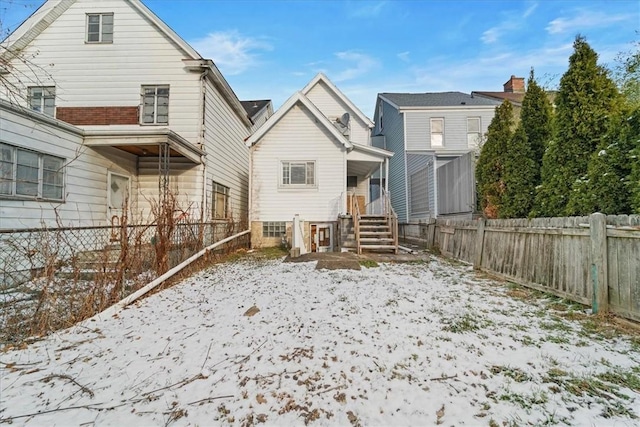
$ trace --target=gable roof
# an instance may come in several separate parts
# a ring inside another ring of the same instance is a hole
[[[302,92],[298,91],[293,95],[279,108],[277,112],[270,117],[259,129],[246,140],[246,146],[251,147],[260,141],[264,135],[280,121],[295,105],[299,103],[306,107],[312,114],[315,118],[317,123],[325,128],[347,149],[352,149],[353,145],[331,122]]]
[[[480,97],[475,97],[472,95],[460,92],[435,92],[433,93],[380,93],[378,96],[397,108],[425,108],[448,107],[487,107],[485,106],[494,107],[500,104],[498,101]]]
[[[244,101],[240,101],[249,118],[253,120],[261,111],[271,103],[271,100],[246,100]]]
[[[2,42],[8,47],[12,47],[16,50],[22,49],[30,43],[53,22],[75,3],[78,0],[47,0],[14,31]],[[198,53],[172,29],[139,0],[125,0],[128,4],[146,18],[188,56],[192,59],[203,59]]]
[[[188,68],[194,66],[207,71],[207,75],[220,90],[223,96],[232,108],[248,127],[252,124],[235,93],[212,61],[204,58],[172,29],[139,0],[123,0],[146,19],[187,56],[185,64]],[[13,32],[1,42],[5,46],[0,55],[1,59],[7,61],[15,58],[15,53],[26,47],[52,23],[73,5],[78,0],[47,0]]]
[[[307,95],[312,88],[318,83],[322,82],[350,108],[356,115],[361,121],[371,128],[374,126],[373,121],[363,114],[359,108],[347,97],[329,80],[327,76],[322,73],[318,73],[302,90],[303,95]]]

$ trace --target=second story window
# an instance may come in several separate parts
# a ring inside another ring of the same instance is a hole
[[[141,124],[168,124],[169,90],[169,85],[162,85],[160,86],[142,86],[142,101]]]
[[[55,87],[28,87],[28,98],[29,106],[32,110],[40,112],[53,117],[55,114]]]
[[[468,117],[467,120],[467,130],[468,148],[475,148],[479,146],[481,136],[480,123],[480,117]]]
[[[87,14],[86,41],[88,43],[113,43],[113,29],[114,15],[111,13],[105,13],[101,14]]]
[[[431,142],[431,147],[442,147],[444,144],[444,118],[433,118],[430,120]]]

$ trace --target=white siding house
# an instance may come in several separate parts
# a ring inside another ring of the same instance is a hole
[[[255,133],[246,141],[251,150],[250,218],[252,233],[252,243],[254,247],[277,245],[285,238],[291,245],[293,223],[296,216],[300,219],[301,227],[297,232],[304,242],[303,251],[330,251],[338,248],[337,224],[340,216],[348,213],[348,197],[357,197],[363,208],[369,202],[367,191],[371,174],[383,166],[392,153],[369,145],[369,130],[373,124],[324,75],[319,74],[302,91],[295,94]],[[363,143],[352,141],[350,135],[356,135]],[[318,105],[310,99],[314,97]]]
[[[154,201],[167,192],[176,195],[181,209],[194,218],[246,220],[248,209],[248,179],[249,151],[243,143],[254,125],[232,90],[212,61],[203,58],[139,0],[49,0],[4,41],[2,60],[7,64],[2,71],[9,84],[0,89],[0,98],[71,124],[82,130],[84,148],[92,147],[98,158],[119,167],[112,170],[115,181],[127,184],[129,205],[138,209],[130,216],[142,222],[147,220]],[[91,197],[106,200],[105,191],[113,185],[111,174],[101,182],[89,181]],[[111,223],[116,212],[108,212],[105,206],[103,215],[81,216],[80,221],[101,225]],[[40,215],[23,221],[35,227],[40,220]],[[76,164],[66,165],[66,172],[70,177]],[[6,207],[6,200],[0,193],[0,208]],[[72,187],[67,187],[68,199],[72,198]],[[22,203],[40,203],[26,199]]]

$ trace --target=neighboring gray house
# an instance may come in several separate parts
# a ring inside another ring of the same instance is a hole
[[[409,223],[444,216],[471,217],[475,207],[475,179],[474,174],[475,152],[500,102],[459,92],[444,92],[440,93],[378,93],[374,116],[373,145],[394,152],[389,164],[389,191],[393,207],[400,223]],[[376,186],[385,182],[373,177],[371,191],[373,198],[379,191]]]

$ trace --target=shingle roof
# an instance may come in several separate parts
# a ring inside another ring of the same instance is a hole
[[[465,105],[468,106],[492,106],[499,105],[500,102],[486,98],[474,97],[472,95],[460,92],[438,92],[436,93],[381,93],[380,95],[387,99],[399,107],[448,107]]]
[[[245,101],[240,101],[248,116],[252,118],[259,112],[267,105],[272,101],[270,100],[249,100]]]
[[[521,104],[525,96],[525,92],[502,92],[480,91],[473,91],[472,94],[477,94],[478,96],[502,100],[508,99],[510,102],[514,103]]]

